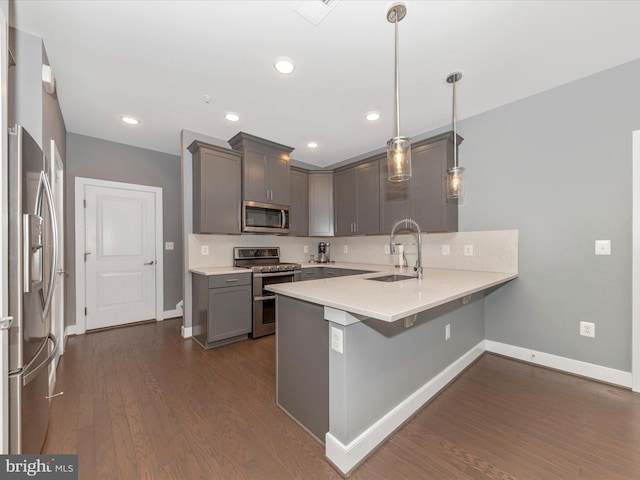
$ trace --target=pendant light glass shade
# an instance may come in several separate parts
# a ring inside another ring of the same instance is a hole
[[[387,20],[395,25],[395,102],[396,124],[396,136],[390,139],[387,143],[387,164],[388,180],[394,182],[400,182],[409,180],[411,176],[411,144],[409,138],[400,136],[399,90],[399,65],[398,42],[398,22],[402,20],[406,14],[406,6],[402,4],[395,4],[388,9],[387,14]]]
[[[409,138],[403,137],[397,137],[390,139],[387,143],[387,152],[388,180],[394,182],[408,181],[412,174],[411,167],[411,146]]]
[[[460,201],[464,198],[464,184],[463,180],[462,175],[464,171],[464,167],[455,167],[447,169],[447,198],[454,200],[456,199]],[[453,147],[457,149],[457,146]]]
[[[445,81],[453,85],[452,117],[453,135],[453,156],[454,158],[453,167],[447,169],[447,186],[446,184],[447,199],[455,201],[459,204],[463,203],[464,195],[464,184],[462,175],[465,169],[458,165],[458,142],[456,118],[456,83],[461,79],[462,75],[459,71],[449,75]]]

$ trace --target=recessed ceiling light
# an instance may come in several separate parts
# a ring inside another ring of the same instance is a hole
[[[375,121],[379,119],[380,119],[381,115],[379,112],[369,112],[368,114],[367,112],[366,119],[369,121]]]
[[[132,125],[137,125],[141,122],[140,121],[133,117],[127,116],[121,116],[121,120],[125,123]]]
[[[294,61],[289,58],[285,57],[280,57],[275,60],[274,64],[274,68],[279,72],[283,74],[288,74],[292,73],[295,69]]]
[[[225,114],[225,117],[228,121],[235,122],[239,121],[240,118],[238,114],[231,112],[229,112]]]
[[[307,143],[307,147],[313,149],[317,148],[319,145],[318,143],[314,141],[311,141]]]

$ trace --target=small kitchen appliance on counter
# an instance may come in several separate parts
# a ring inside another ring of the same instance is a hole
[[[301,276],[301,265],[297,263],[281,263],[279,247],[262,247],[258,248],[234,247],[234,266],[250,269],[252,273],[253,305],[253,324],[251,337],[256,338],[275,333],[275,323],[276,319],[275,310],[275,294],[265,289],[267,285],[299,281]]]
[[[318,257],[317,262],[320,263],[329,263],[330,261],[330,244],[325,242],[319,242],[318,247]]]

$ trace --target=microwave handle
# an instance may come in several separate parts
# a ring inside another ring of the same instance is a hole
[[[286,225],[286,214],[285,209],[281,209],[281,228],[283,228],[284,229]]]

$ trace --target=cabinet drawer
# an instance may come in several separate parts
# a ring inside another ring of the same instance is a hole
[[[323,270],[323,274],[324,278],[338,277],[341,276],[341,270],[337,268],[324,268]]]
[[[240,273],[236,274],[213,275],[209,276],[209,288],[217,288],[233,286],[240,285],[246,285],[251,284],[251,273]]]

